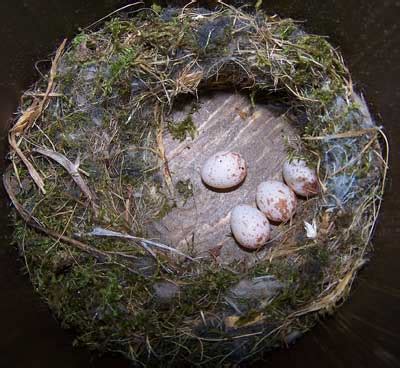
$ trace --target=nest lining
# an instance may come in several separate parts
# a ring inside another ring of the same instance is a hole
[[[142,11],[133,18],[114,18],[97,31],[87,31],[75,37],[65,51],[65,41],[57,51],[50,72],[23,96],[20,115],[9,134],[11,164],[4,177],[5,187],[15,208],[15,238],[23,255],[32,281],[64,326],[76,328],[77,341],[94,349],[121,352],[139,365],[149,361],[185,361],[202,365],[219,364],[250,359],[259,352],[286,344],[316,323],[319,313],[330,312],[345,300],[357,272],[367,259],[370,239],[381,201],[387,166],[378,141],[382,131],[373,122],[363,99],[354,92],[350,76],[339,53],[322,37],[307,34],[292,20],[269,16],[261,12],[247,14],[226,4],[213,11],[193,8]],[[180,126],[166,123],[177,97],[207,89],[233,88],[247,92],[253,100],[262,95],[278,96],[295,118],[302,137],[288,143],[289,156],[303,156],[317,168],[322,191],[318,198],[307,201],[296,223],[284,229],[290,235],[279,242],[253,265],[234,263],[222,267],[218,262],[195,258],[195,254],[179,254],[174,248],[147,237],[145,225],[162,218],[172,209],[174,189],[163,144],[163,134],[167,129],[179,139],[195,133],[189,120]],[[303,219],[316,229],[316,236],[305,236]]]

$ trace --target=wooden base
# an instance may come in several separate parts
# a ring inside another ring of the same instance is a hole
[[[164,242],[184,252],[194,251],[197,256],[212,256],[222,263],[229,263],[236,260],[248,263],[261,255],[241,249],[232,237],[230,229],[230,211],[235,205],[244,204],[255,206],[255,196],[257,185],[264,180],[271,179],[282,180],[282,165],[287,156],[285,138],[296,136],[295,128],[272,106],[258,105],[253,108],[248,97],[238,94],[219,92],[199,99],[197,111],[192,114],[192,119],[198,129],[195,139],[187,138],[182,142],[172,138],[168,132],[164,138],[165,151],[172,178],[177,206],[155,225],[154,235]],[[236,189],[224,192],[216,191],[206,187],[201,180],[200,169],[207,158],[218,151],[237,151],[244,157],[248,166],[248,175],[244,182]],[[175,122],[183,121],[193,107],[189,104],[179,111],[175,111],[171,114]],[[277,228],[273,226],[272,238],[276,235]],[[187,198],[187,192],[193,190],[193,196]],[[187,191],[178,189],[183,186]]]

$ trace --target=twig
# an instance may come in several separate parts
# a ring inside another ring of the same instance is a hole
[[[388,139],[386,135],[383,131],[381,127],[378,127],[378,130],[383,139],[385,143],[385,156],[383,159],[383,169],[382,182],[378,198],[377,199],[377,207],[373,220],[369,234],[369,239],[370,239],[375,228],[376,221],[382,205],[382,198],[385,190],[388,170],[389,168],[388,163],[389,161],[390,147]]]
[[[49,79],[46,91],[44,96],[40,103],[39,108],[39,116],[43,111],[46,103],[50,93],[52,93],[55,78],[57,73],[57,69],[59,61],[62,55],[66,45],[67,39],[64,39],[62,43],[57,50],[57,51],[51,66]],[[33,121],[34,124],[37,121]]]
[[[169,251],[175,253],[188,259],[192,261],[196,261],[195,259],[185,254],[174,248],[168,246],[164,244],[147,239],[126,234],[110,230],[104,229],[99,227],[95,227],[88,235],[95,236],[99,236],[119,238],[127,239],[132,240],[139,241],[144,248],[150,252],[152,252],[146,245],[150,245],[160,249]]]
[[[32,92],[28,92],[22,97],[45,97],[46,95],[46,93],[38,93]],[[65,95],[61,93],[56,93],[52,92],[47,94],[47,97],[61,97]]]
[[[334,290],[319,300],[314,301],[304,308],[297,311],[292,314],[290,318],[298,317],[309,313],[318,311],[324,309],[328,309],[335,306],[341,299],[343,299],[349,289],[357,271],[365,264],[365,260],[357,260],[350,271],[340,280]]]
[[[85,252],[93,256],[100,261],[110,260],[110,255],[105,252],[99,250],[77,240],[68,237],[50,229],[44,227],[35,219],[31,215],[18,201],[12,188],[10,180],[10,169],[3,176],[3,184],[6,191],[12,203],[21,217],[26,223],[29,226],[40,232],[50,236],[55,239],[68,243]]]
[[[156,111],[155,113],[156,117],[159,121],[160,125],[158,133],[156,138],[160,157],[163,162],[163,172],[165,180],[166,183],[169,190],[172,195],[174,194],[174,188],[172,182],[172,178],[168,162],[166,155],[165,150],[163,139],[164,122],[163,117],[163,113],[160,109],[159,105],[157,105]]]
[[[350,130],[346,132],[331,135],[321,136],[305,136],[301,138],[304,140],[326,140],[337,139],[348,138],[359,137],[370,133],[375,132],[379,129],[376,127],[372,128],[369,128],[357,130]]]
[[[363,148],[356,157],[347,162],[346,164],[337,170],[333,173],[329,175],[329,178],[336,176],[339,173],[343,171],[352,165],[360,159],[363,155],[370,147],[375,141],[377,138],[377,134],[375,134],[372,138]]]
[[[137,2],[123,6],[124,7],[119,8],[105,16],[99,19],[88,26],[84,28],[85,30],[90,28],[99,23],[105,20],[113,15],[126,9],[140,4],[144,4],[144,2],[143,1],[139,1]],[[139,9],[139,11],[142,10],[144,9]]]
[[[71,214],[68,219],[66,225],[65,225],[63,230],[61,234],[61,236],[63,236],[67,230],[75,213],[77,207],[77,203],[75,203],[74,209],[73,209]],[[59,245],[60,239],[61,238],[59,238],[46,250],[46,254],[50,252],[58,243]]]

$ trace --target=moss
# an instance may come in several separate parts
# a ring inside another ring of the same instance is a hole
[[[188,136],[189,138],[194,139],[197,131],[195,123],[194,123],[191,115],[190,115],[185,118],[185,119],[178,123],[174,122],[168,122],[168,127],[167,125],[168,130],[174,139],[181,141],[185,140]]]
[[[284,40],[290,40],[294,34],[299,32],[299,28],[298,27],[292,19],[284,19],[276,25],[277,26],[273,28],[273,35],[279,39]]]
[[[186,179],[188,180],[179,180],[176,185],[177,192],[182,196],[185,204],[189,198],[193,197],[194,192],[193,191],[193,186],[190,179]]]
[[[162,11],[162,7],[159,5],[155,3],[154,2],[151,6],[151,9],[156,13],[159,15],[160,15]]]
[[[167,199],[159,209],[158,214],[156,217],[157,219],[161,219],[165,217],[166,215],[172,211],[172,209],[176,207],[176,204],[174,203],[170,203]]]
[[[132,22],[122,20],[122,19],[117,18],[113,18],[108,22],[106,22],[104,26],[104,30],[105,32],[109,32],[114,45],[118,48],[120,44],[120,39],[122,34],[131,29],[132,25],[133,25]]]
[[[137,50],[133,47],[128,47],[121,49],[115,57],[115,61],[112,62],[110,66],[110,75],[108,79],[104,81],[102,87],[105,94],[111,94],[113,85],[119,80],[121,76],[129,70],[134,65],[135,61],[138,56]]]
[[[214,267],[208,267],[202,270],[202,274],[196,277],[192,278],[185,288],[180,298],[179,306],[176,310],[182,317],[186,316],[197,315],[200,310],[212,313],[222,300],[225,292],[234,284],[238,281],[238,276],[228,270],[222,268],[218,269]]]
[[[88,36],[84,33],[81,33],[76,36],[75,36],[71,42],[71,45],[75,48],[83,44],[88,40]]]
[[[221,56],[229,53],[228,46],[232,38],[232,20],[228,17],[222,16],[214,20],[206,21],[201,25],[197,31],[197,40],[199,48],[200,55],[207,55],[207,57],[215,55]]]

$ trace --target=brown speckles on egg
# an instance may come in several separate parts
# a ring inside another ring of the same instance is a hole
[[[211,187],[219,189],[226,189],[234,187],[238,185],[243,181],[247,174],[246,162],[239,153],[233,152],[218,152],[209,158],[204,164],[201,170],[201,176],[205,184],[209,185]]]
[[[303,191],[309,193],[309,195],[314,195],[318,193],[319,191],[319,184],[317,180],[313,181],[315,182],[309,182],[303,185]]]
[[[319,188],[318,179],[315,170],[308,167],[305,161],[296,159],[290,162],[286,161],[283,167],[283,176],[287,185],[291,187],[297,194],[301,196],[308,197],[318,194]]]
[[[241,246],[250,250],[256,249],[266,243],[270,235],[270,226],[268,221],[261,211],[248,205],[238,205],[231,211],[231,221],[230,219],[232,233],[236,240]]]
[[[272,221],[279,222],[286,222],[293,216],[296,210],[297,200],[295,194],[288,186],[281,182],[273,180],[260,183],[257,189],[256,198],[257,205],[262,212]]]

